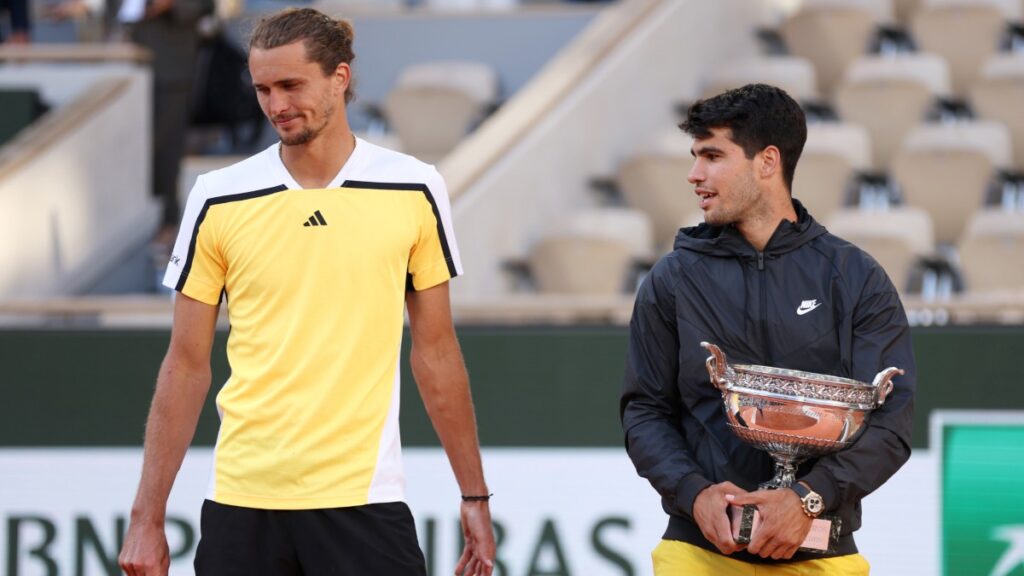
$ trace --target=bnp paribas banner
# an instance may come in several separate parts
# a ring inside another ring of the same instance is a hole
[[[583,449],[553,448],[545,449],[485,449],[483,458],[493,497],[492,508],[499,545],[497,576],[590,576],[651,574],[650,553],[662,534],[667,519],[653,490],[646,481],[638,478],[622,448]],[[141,463],[140,449],[0,449],[0,574],[7,576],[119,574],[115,560],[125,531]],[[938,491],[935,461],[918,453],[891,481],[864,502],[865,527],[856,535],[859,545],[872,564],[873,576],[937,574],[939,553],[937,549]],[[432,575],[452,574],[460,545],[458,517],[459,494],[443,452],[438,449],[406,449],[407,499],[416,517],[418,533]],[[192,574],[191,562],[199,535],[199,513],[211,461],[210,449],[189,452],[169,501],[167,528],[174,576]]]
[[[486,470],[494,496],[492,508],[499,545],[498,575],[553,575],[650,574],[649,554],[664,529],[666,518],[651,487],[636,477],[626,456],[619,450],[493,450],[485,452]],[[119,574],[116,559],[128,519],[141,462],[140,450],[108,449],[42,450],[0,450],[0,572],[6,576]],[[459,522],[459,492],[446,458],[439,449],[406,449],[407,499],[417,519],[418,535],[432,575],[452,574],[461,542]],[[212,452],[206,449],[190,451],[170,498],[166,528],[173,559],[171,575],[193,574],[191,562],[199,535],[199,510],[205,491]]]

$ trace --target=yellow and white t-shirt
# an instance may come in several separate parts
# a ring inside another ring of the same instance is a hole
[[[221,420],[208,497],[218,503],[265,509],[316,509],[403,500],[405,494],[399,435],[399,360],[406,290],[423,290],[461,274],[446,188],[436,169],[411,157],[358,140],[354,151],[331,185],[321,189],[302,189],[281,163],[277,145],[232,166],[200,176],[190,194],[164,284],[210,306],[226,299],[231,327],[226,350],[232,374],[216,397]]]

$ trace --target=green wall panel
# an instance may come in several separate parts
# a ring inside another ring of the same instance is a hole
[[[96,330],[0,330],[0,446],[135,446],[141,444],[144,422],[156,374],[168,342],[168,331]],[[626,328],[620,327],[553,328],[467,327],[458,331],[472,381],[482,444],[490,446],[621,446],[617,407],[618,392],[624,368]],[[920,373],[915,419],[915,447],[927,446],[927,416],[935,408],[1005,409],[1024,408],[1024,371],[1016,355],[1024,352],[1024,327],[972,328],[917,329],[913,337]],[[402,435],[405,446],[431,446],[437,444],[407,366],[403,361]],[[216,436],[216,414],[210,394],[194,443],[211,446]],[[228,370],[224,354],[225,333],[220,333],[214,346],[214,390],[227,378]],[[406,340],[403,358],[409,353]]]
[[[962,576],[997,574],[1005,576],[1024,576],[1024,561],[1020,560],[1019,550],[1008,550],[1007,543],[1012,547],[1019,546],[1021,520],[1024,516],[1024,494],[1020,489],[1024,471],[1024,425],[972,425],[964,423],[946,426],[943,439],[942,502],[942,575]],[[1002,570],[990,570],[1003,563]]]

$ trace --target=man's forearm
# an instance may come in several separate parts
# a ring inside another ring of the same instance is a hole
[[[194,435],[199,415],[210,386],[211,376],[209,367],[192,369],[185,369],[169,357],[162,364],[146,426],[143,468],[140,483],[132,511],[133,519],[163,524],[168,496],[187,449]]]
[[[457,344],[447,346],[439,346],[429,351],[420,350],[414,345],[411,361],[414,376],[416,380],[428,414],[448,457],[463,495],[486,495],[487,488],[482,469],[474,410],[469,389],[468,377]]]
[[[713,483],[704,476],[703,469],[698,465],[678,430],[665,420],[635,405],[628,405],[623,413],[624,423],[626,427],[626,450],[639,475],[648,480],[658,493],[672,503],[677,514],[692,517],[692,507],[697,494]]]

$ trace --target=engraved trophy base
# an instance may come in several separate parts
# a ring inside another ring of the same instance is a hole
[[[835,516],[823,515],[812,520],[811,528],[798,551],[821,554],[835,553],[835,547],[841,527],[841,519]],[[741,506],[730,506],[730,513],[734,539],[737,543],[749,544],[761,522],[759,513],[755,505],[745,505]]]

